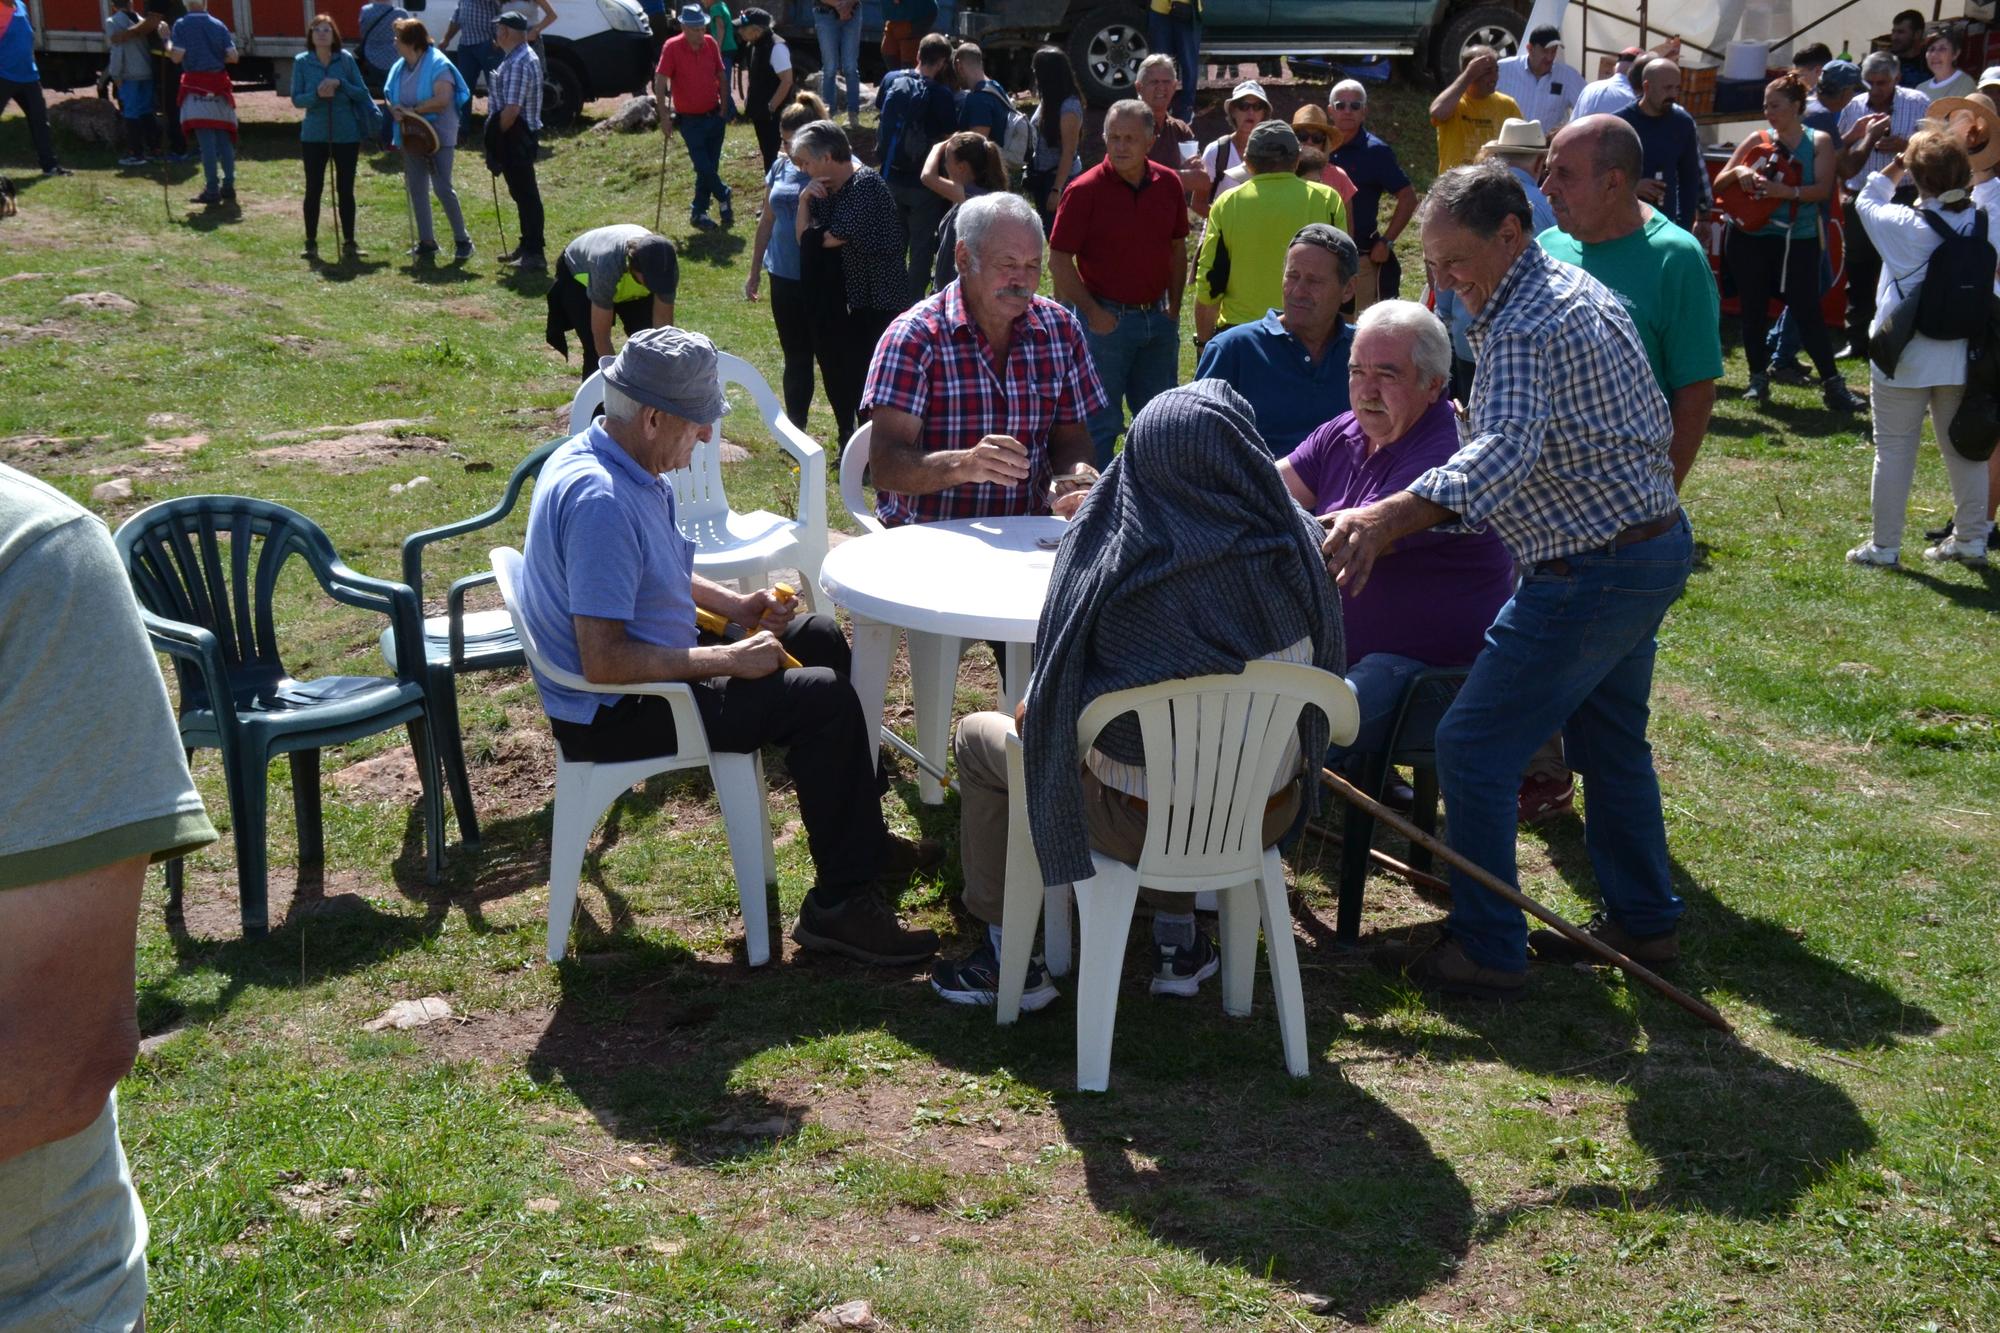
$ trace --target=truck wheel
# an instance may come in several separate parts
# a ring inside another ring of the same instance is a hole
[[[1114,4],[1090,10],[1075,22],[1068,37],[1067,53],[1078,80],[1083,101],[1102,108],[1117,100],[1135,96],[1137,67],[1149,53],[1146,10],[1138,4]]]
[[[1455,14],[1443,28],[1435,53],[1436,71],[1440,77],[1454,77],[1462,67],[1464,50],[1469,47],[1483,45],[1494,47],[1503,58],[1517,53],[1525,36],[1525,19],[1522,14],[1505,5],[1484,4],[1468,7]]]
[[[570,59],[552,55],[547,63],[544,82],[543,123],[550,128],[568,128],[576,122],[586,101],[584,78]]]

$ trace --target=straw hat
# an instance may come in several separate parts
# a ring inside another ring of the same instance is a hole
[[[1968,116],[1985,131],[1985,144],[1976,152],[1967,151],[1974,171],[1991,169],[2000,159],[2000,115],[1996,115],[1992,104],[1985,97],[1944,97],[1932,103],[1925,118],[1925,126],[1944,129],[1966,144],[1964,130],[1971,127],[1960,117]]]
[[[1486,143],[1482,150],[1489,154],[1528,157],[1539,156],[1547,151],[1547,140],[1539,121],[1509,118],[1503,122],[1497,138]]]

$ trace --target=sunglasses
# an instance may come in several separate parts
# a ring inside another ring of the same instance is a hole
[[[1345,111],[1356,111],[1365,110],[1366,103],[1358,101],[1335,101],[1331,103],[1334,109]]]
[[[1297,132],[1297,136],[1302,143],[1308,143],[1322,145],[1327,144],[1327,136],[1323,133],[1312,130],[1301,129]]]

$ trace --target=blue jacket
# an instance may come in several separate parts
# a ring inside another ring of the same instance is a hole
[[[343,50],[335,53],[330,64],[323,66],[312,51],[301,52],[294,57],[290,94],[293,102],[305,111],[300,136],[303,142],[347,144],[373,137],[375,121],[374,103],[353,54]],[[337,79],[341,86],[330,100],[318,97],[318,87],[323,78]]]
[[[454,103],[461,122],[471,102],[471,90],[458,67],[435,46],[431,45],[419,60],[418,73],[419,102],[428,100],[437,80],[448,75],[455,83]],[[385,75],[384,98],[392,104],[411,105],[416,103],[402,103],[398,93],[406,62],[400,56]],[[400,148],[402,139],[400,124],[394,128],[392,143]],[[439,116],[433,112],[424,118],[435,126],[439,121]]]

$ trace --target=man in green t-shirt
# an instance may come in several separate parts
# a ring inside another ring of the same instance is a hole
[[[1642,178],[1642,148],[1637,133],[1619,117],[1597,114],[1570,123],[1550,143],[1544,188],[1558,223],[1537,238],[1547,254],[1583,269],[1613,291],[1632,319],[1661,392],[1667,400],[1673,424],[1671,455],[1676,487],[1684,482],[1706,433],[1722,368],[1717,287],[1700,241],[1639,198],[1635,187]]]
[[[51,487],[0,465],[0,755],[0,991],[0,1329],[123,1329],[138,1326],[144,1313],[147,1225],[118,1137],[114,1089],[137,1051],[134,935],[148,862],[184,854],[216,838],[189,774],[163,681],[123,568],[102,522]]]
[[[1289,124],[1267,120],[1252,131],[1244,155],[1251,179],[1214,202],[1203,234],[1196,263],[1196,341],[1198,348],[1223,329],[1262,320],[1266,312],[1283,305],[1283,266],[1293,238],[1306,226],[1323,222],[1344,231],[1348,220],[1340,196],[1322,183],[1300,179],[1294,172],[1300,156],[1299,141]]]

